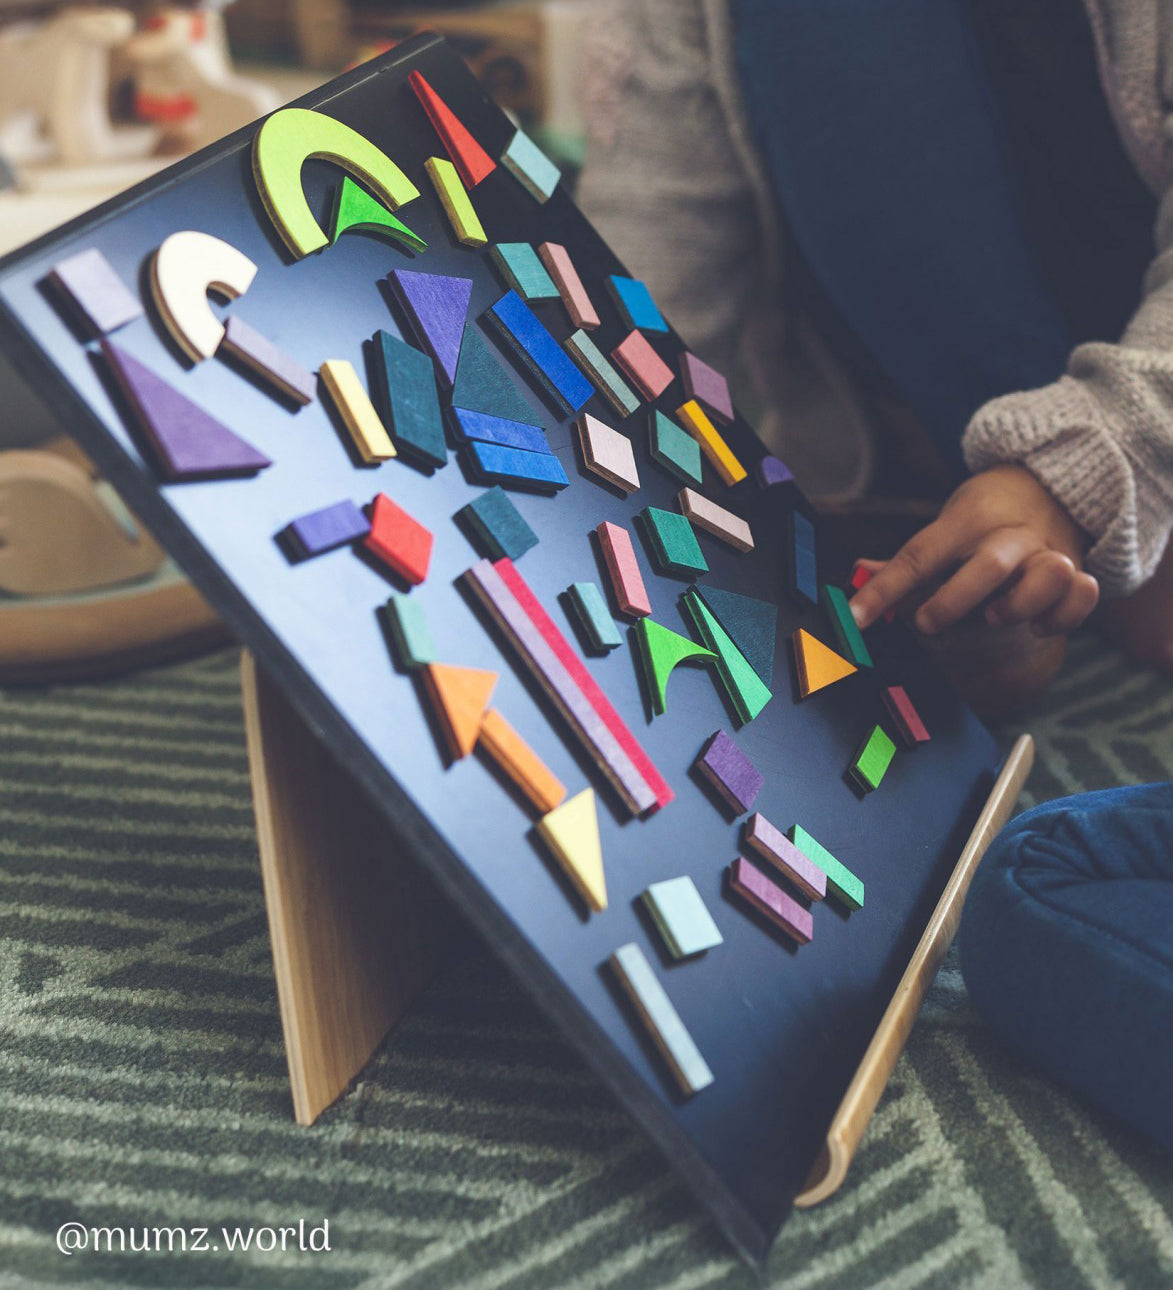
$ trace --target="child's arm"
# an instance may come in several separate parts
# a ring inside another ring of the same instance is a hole
[[[925,634],[935,634],[964,616],[1003,588],[1004,592],[986,606],[985,617],[995,627],[1029,620],[1040,633],[1070,632],[1094,609],[1099,594],[1096,578],[1080,570],[1087,539],[1063,508],[1025,467],[1007,464],[979,472],[954,491],[937,519],[910,539],[850,601],[859,626],[868,627],[885,611],[925,584],[947,579],[916,611],[915,624]]]
[[[987,610],[996,622],[1031,619],[1044,631],[1066,631],[1079,624],[1095,604],[1093,574],[1107,596],[1126,596],[1153,576],[1173,525],[1173,188],[1162,201],[1156,229],[1157,256],[1144,279],[1144,298],[1118,344],[1089,342],[1074,349],[1065,374],[1049,386],[998,397],[977,411],[962,441],[968,465],[976,472],[948,501],[939,519],[919,534],[852,601],[862,625],[913,590],[952,572],[954,576],[918,611],[917,624],[927,631],[942,630],[1014,576],[1019,582]],[[1075,573],[1086,562],[1088,574]]]

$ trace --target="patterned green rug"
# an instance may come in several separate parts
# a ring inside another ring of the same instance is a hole
[[[226,654],[106,684],[0,694],[0,1286],[290,1287],[294,1290],[426,1290],[778,1287],[794,1290],[935,1287],[1167,1287],[1173,1283],[1173,1161],[1082,1106],[999,1049],[971,1011],[953,959],[946,963],[842,1193],[822,1208],[791,1219],[760,1278],[737,1261],[648,1145],[489,957],[474,954],[444,971],[345,1098],[308,1131],[292,1123],[252,824],[234,655]],[[1040,745],[1030,802],[1081,789],[1173,777],[1173,688],[1086,640],[1077,641],[1064,676],[1029,724]],[[101,1227],[188,1229],[187,1240],[219,1251],[150,1251],[58,1253],[54,1233],[66,1222]],[[253,1229],[262,1248],[274,1240],[261,1229],[292,1227],[285,1248],[227,1252],[223,1228]],[[303,1243],[328,1220],[329,1251],[298,1250]]]

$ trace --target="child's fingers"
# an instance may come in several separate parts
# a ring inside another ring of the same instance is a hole
[[[1064,634],[1073,631],[1089,616],[1097,604],[1099,596],[1098,582],[1092,575],[1081,571],[1076,574],[1068,591],[1061,601],[1034,621],[1031,626],[1039,635]]]
[[[1046,547],[1029,557],[1022,566],[1020,576],[1008,592],[986,608],[986,620],[993,627],[1007,626],[1038,618],[1062,602],[1073,585],[1077,572],[1074,562],[1061,552]]]
[[[983,540],[961,567],[916,613],[915,622],[918,630],[927,635],[935,634],[963,618],[1008,581],[1038,548],[1039,540],[1028,528],[1000,528]]]
[[[914,535],[888,562],[859,561],[869,566],[876,565],[874,576],[854,595],[849,604],[857,624],[862,629],[869,627],[884,613],[895,606],[917,587],[938,575],[957,559],[957,536],[938,520]]]

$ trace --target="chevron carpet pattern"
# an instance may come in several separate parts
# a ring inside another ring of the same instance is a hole
[[[292,1123],[252,823],[234,655],[224,654],[106,684],[0,693],[0,1286],[221,1287],[304,1290],[700,1290],[764,1286],[798,1290],[1049,1287],[1134,1290],[1173,1285],[1173,1162],[1035,1075],[997,1047],[970,1009],[953,959],[947,961],[841,1195],[819,1210],[793,1216],[760,1277],[738,1263],[645,1141],[489,958],[476,952],[445,970],[346,1097],[308,1131]],[[1173,688],[1082,638],[1043,708],[1029,721],[1040,747],[1029,802],[1087,788],[1173,777]],[[53,1236],[59,1225],[206,1228],[297,1225],[329,1222],[330,1251],[58,1253]]]

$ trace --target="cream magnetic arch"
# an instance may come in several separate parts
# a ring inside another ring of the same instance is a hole
[[[224,338],[225,326],[214,314],[208,300],[209,290],[229,300],[243,296],[252,282],[258,268],[248,257],[227,242],[206,233],[188,230],[171,234],[159,247],[152,259],[150,277],[152,294],[160,315],[172,337],[188,357],[197,362],[212,356]]]
[[[302,164],[309,158],[323,159],[334,163],[365,184],[392,211],[418,197],[420,192],[386,154],[352,128],[335,119],[308,109],[286,108],[267,118],[254,138],[253,169],[258,190],[272,222],[295,257],[300,258],[329,245],[329,239],[316,220],[305,197],[301,179]]]

